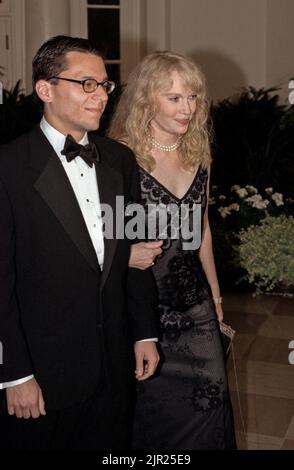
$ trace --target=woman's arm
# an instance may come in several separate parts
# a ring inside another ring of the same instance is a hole
[[[199,257],[204,271],[211,289],[213,298],[214,299],[217,316],[219,321],[223,321],[223,312],[221,302],[221,298],[219,285],[216,271],[214,258],[213,251],[212,238],[209,221],[208,214],[209,188],[209,179],[208,177],[207,188],[207,203],[203,221],[202,241],[199,253]]]

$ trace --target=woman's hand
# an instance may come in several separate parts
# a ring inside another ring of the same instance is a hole
[[[142,242],[131,245],[131,252],[129,260],[129,267],[135,268],[139,269],[144,270],[154,265],[154,260],[156,256],[160,255],[162,251],[161,246],[163,242],[161,239],[160,241],[146,242]]]

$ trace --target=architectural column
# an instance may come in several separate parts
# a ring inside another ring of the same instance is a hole
[[[170,49],[170,37],[171,33],[170,26],[170,0],[147,0],[146,7],[146,44],[147,54],[155,50],[165,50]]]
[[[25,5],[26,9],[25,13],[26,19],[26,75],[27,93],[30,93],[32,89],[31,82],[32,66],[31,68],[32,59],[41,44],[51,37],[57,35],[63,34],[67,35],[70,34],[70,13],[69,0],[26,0]]]

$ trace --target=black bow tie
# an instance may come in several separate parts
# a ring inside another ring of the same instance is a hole
[[[66,156],[67,161],[70,162],[78,156],[80,156],[91,168],[94,163],[99,161],[99,156],[98,151],[94,143],[91,142],[84,146],[76,142],[76,140],[69,134],[66,138],[64,148],[61,153]]]

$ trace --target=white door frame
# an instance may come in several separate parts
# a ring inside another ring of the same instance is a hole
[[[10,69],[8,73],[9,81],[6,85],[10,88],[14,86],[17,81],[21,79],[21,88],[25,89],[26,85],[25,78],[26,74],[25,73],[25,7],[24,0],[9,0],[2,5],[4,9],[0,9],[0,16],[7,19],[10,24],[9,33],[7,39],[9,53],[10,57],[9,61]]]
[[[146,0],[121,0],[120,5],[120,32],[121,42],[120,46],[121,54],[121,78],[124,82],[131,70],[141,58],[144,53],[144,39],[145,37],[144,14],[146,7]],[[70,0],[70,15],[71,35],[86,38],[88,37],[87,12],[87,0]]]
[[[121,0],[120,7],[121,65],[121,76],[122,82],[126,80],[130,72],[133,68],[142,58],[145,54],[155,50],[162,50],[170,48],[170,20],[171,0]],[[88,37],[87,22],[87,0],[70,0],[71,16],[71,35],[83,37]]]
[[[11,0],[12,29],[11,47],[12,53],[12,75],[13,85],[20,79],[22,80],[21,87],[26,89],[26,56],[25,41],[26,43],[25,34],[25,0]]]

